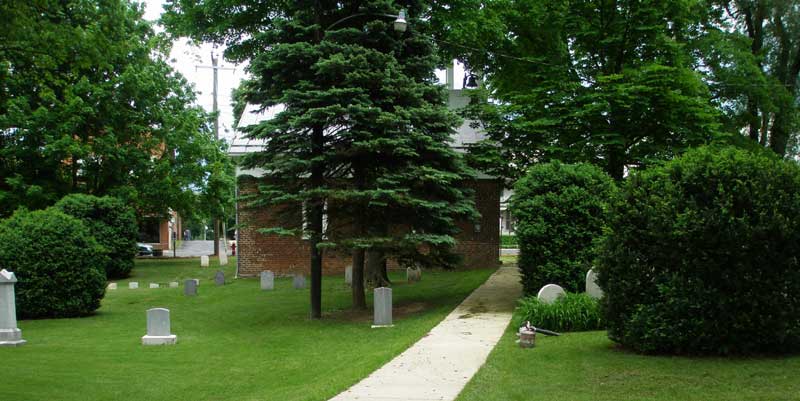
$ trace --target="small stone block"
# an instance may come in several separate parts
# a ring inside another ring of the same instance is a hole
[[[107,288],[109,290],[116,290],[118,287],[117,283],[110,283]]]
[[[200,257],[200,261],[201,267],[209,267],[209,257],[205,255],[204,255]]]
[[[374,313],[373,328],[380,327],[392,327],[392,289],[387,287],[374,288]]]
[[[304,289],[306,284],[305,276],[301,274],[295,274],[293,278],[293,285],[294,289]]]
[[[154,308],[147,311],[147,334],[142,337],[142,345],[158,345],[175,344],[177,340],[177,337],[171,333],[170,322],[170,310],[163,308]]]
[[[554,284],[548,284],[541,288],[537,295],[537,298],[544,303],[549,304],[553,303],[561,296],[565,295],[565,291],[561,286]]]
[[[194,279],[189,279],[185,281],[184,288],[184,294],[187,296],[195,296],[197,295],[197,291],[198,285],[196,280]]]
[[[22,345],[26,343],[22,338],[21,331],[17,326],[15,298],[14,286],[17,280],[13,272],[2,269],[0,272],[0,347],[13,347]]]
[[[345,283],[349,285],[352,285],[352,281],[353,267],[351,266],[347,266],[345,269]]]
[[[139,287],[139,283],[137,282],[129,282],[129,289],[138,289]]]
[[[271,271],[262,271],[260,275],[260,282],[261,290],[274,290],[274,273]]]
[[[149,288],[153,289],[155,288],[159,288],[159,284],[157,283],[150,283],[149,286]]]
[[[422,272],[420,268],[416,268],[408,267],[407,270],[407,281],[410,282],[417,282],[421,281],[421,276]]]
[[[225,283],[225,281],[224,272],[220,271],[217,271],[215,275],[215,284],[218,286],[224,285]]]
[[[593,268],[587,272],[586,279],[585,288],[586,294],[593,298],[597,299],[602,298],[603,294],[602,290],[597,283],[597,275]]]
[[[169,285],[170,288],[177,288],[179,287],[179,283],[177,282],[170,282]]]
[[[228,259],[227,255],[224,250],[221,250],[219,256],[219,265],[222,266],[226,266],[228,263]]]

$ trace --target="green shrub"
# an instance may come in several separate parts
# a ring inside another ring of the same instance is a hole
[[[500,237],[501,247],[504,248],[516,248],[518,245],[517,239],[515,235],[501,235]]]
[[[690,354],[737,354],[796,351],[800,349],[800,202],[800,166],[765,154],[733,149],[700,148],[662,166],[630,177],[613,208],[609,233],[601,248],[598,270],[598,281],[605,294],[603,305],[611,339],[640,352]]]
[[[568,292],[581,292],[584,288],[585,274],[589,270],[596,255],[594,241],[603,234],[609,199],[616,189],[611,178],[598,168],[589,164],[567,165],[555,162],[533,166],[525,176],[517,182],[510,206],[512,213],[517,220],[516,234],[520,250],[519,263],[525,294],[535,295],[541,287],[549,283],[559,284]]]
[[[132,208],[119,199],[111,197],[98,197],[82,194],[74,194],[63,197],[54,207],[72,216],[81,219],[100,244],[107,250],[108,262],[104,267],[107,277],[113,279],[118,279],[128,277],[134,265],[134,259],[137,253],[137,247],[136,243],[138,230],[135,214]]]
[[[0,223],[0,266],[15,273],[19,281],[15,286],[17,311],[20,318],[68,317],[86,315],[97,309],[105,291],[106,276],[103,267],[107,261],[104,251],[82,222],[53,208],[31,212],[21,210]]]
[[[525,321],[530,321],[533,326],[549,330],[566,332],[577,331],[599,330],[605,327],[598,301],[583,293],[567,293],[551,304],[547,304],[540,301],[534,296],[522,298],[516,311],[517,321],[517,326],[523,325]]]

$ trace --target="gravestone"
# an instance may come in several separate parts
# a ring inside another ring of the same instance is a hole
[[[603,292],[600,288],[597,283],[597,275],[594,269],[590,269],[587,273],[586,277],[586,281],[585,288],[587,295],[593,298],[598,299],[603,296]]]
[[[261,290],[274,290],[274,273],[271,271],[262,271],[260,275],[260,280]]]
[[[217,271],[215,275],[215,284],[218,286],[224,285],[225,284],[225,280],[224,273],[221,271]]]
[[[199,288],[200,280],[198,279],[191,279],[195,282],[196,286],[198,286]]]
[[[149,286],[149,288],[153,289],[155,288],[159,288],[159,284],[157,283],[150,283]]]
[[[187,296],[196,296],[197,294],[198,283],[197,280],[193,279],[189,279],[185,281],[184,290],[184,294]]]
[[[349,285],[352,285],[352,277],[353,269],[352,265],[345,267],[345,283]]]
[[[176,335],[171,334],[170,321],[170,310],[163,308],[155,308],[147,310],[147,334],[142,337],[142,345],[160,345],[175,344],[177,340]]]
[[[118,287],[117,283],[110,283],[107,288],[109,290],[116,290]]]
[[[129,282],[129,289],[138,289],[139,287],[139,283],[137,282]]]
[[[14,285],[18,281],[13,272],[2,269],[0,272],[0,346],[5,347],[21,346],[27,342],[22,338],[21,331],[17,326]]]
[[[226,253],[224,250],[220,250],[219,257],[219,265],[222,266],[226,266],[228,263],[228,258]]]
[[[179,287],[179,283],[177,282],[170,282],[169,285],[170,288],[177,288]]]
[[[293,278],[293,287],[296,289],[304,289],[306,284],[305,283],[305,276],[302,274],[295,274]]]
[[[200,257],[200,261],[201,267],[209,267],[209,257],[206,255],[204,255]]]
[[[387,287],[374,288],[374,313],[373,328],[382,327],[392,327],[392,289]]]
[[[537,298],[544,303],[549,304],[553,303],[558,297],[565,295],[565,291],[561,286],[554,284],[547,284],[538,291]]]
[[[410,282],[417,282],[421,281],[421,276],[422,272],[421,268],[416,268],[408,267],[407,270],[407,281]]]

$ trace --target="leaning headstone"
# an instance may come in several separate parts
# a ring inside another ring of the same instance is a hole
[[[184,288],[184,294],[187,296],[196,296],[197,294],[198,282],[194,279],[189,279],[185,281]]]
[[[170,282],[169,285],[170,288],[177,288],[179,287],[179,283],[177,282]]]
[[[156,345],[175,344],[177,340],[176,335],[171,334],[170,321],[170,310],[163,308],[155,308],[147,310],[147,334],[142,337],[142,345]]]
[[[25,344],[27,340],[22,339],[21,331],[17,326],[14,285],[18,281],[13,272],[2,269],[0,272],[0,346],[8,346],[6,347],[19,346]]]
[[[224,273],[221,271],[217,271],[215,275],[215,284],[218,286],[224,285],[225,284],[225,280]]]
[[[597,281],[597,273],[592,269],[587,272],[586,279],[585,288],[587,295],[593,298],[597,299],[602,298],[603,294],[602,289],[598,286]]]
[[[139,283],[137,282],[129,282],[129,289],[138,289],[139,287]]]
[[[345,267],[345,283],[349,285],[352,285],[352,277],[353,269],[352,265]]]
[[[204,255],[200,257],[200,261],[201,267],[209,267],[209,257],[205,255]]]
[[[222,266],[226,266],[228,263],[228,259],[227,255],[224,250],[220,250],[222,251],[219,254],[219,265]]]
[[[565,295],[565,291],[561,286],[554,284],[548,284],[541,288],[537,295],[537,298],[544,303],[549,304],[555,302],[555,300],[561,296]]]
[[[117,283],[110,283],[107,288],[109,290],[116,290],[118,287]]]
[[[159,284],[157,283],[150,283],[149,286],[149,288],[153,289],[155,288],[159,288]]]
[[[271,271],[262,271],[260,275],[260,282],[261,290],[274,290],[274,273]]]
[[[392,327],[392,289],[387,287],[374,288],[374,313],[373,328],[382,327]]]
[[[407,281],[410,282],[417,282],[421,281],[421,276],[422,272],[420,268],[416,268],[408,267],[407,270]]]
[[[295,274],[293,278],[293,287],[296,289],[304,289],[306,284],[305,283],[305,276],[302,274]]]

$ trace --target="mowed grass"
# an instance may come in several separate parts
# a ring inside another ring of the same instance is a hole
[[[422,282],[406,285],[404,274],[391,274],[394,281],[395,328],[370,329],[371,313],[350,313],[350,291],[341,276],[326,276],[323,281],[323,320],[309,320],[309,290],[293,290],[290,278],[277,278],[275,291],[260,291],[258,278],[233,280],[235,259],[224,269],[228,284],[218,288],[212,283],[217,261],[212,259],[211,268],[200,269],[198,259],[185,260],[139,260],[132,279],[119,281],[119,290],[109,291],[96,315],[74,319],[28,320],[18,323],[28,344],[18,348],[0,348],[0,356],[4,369],[4,379],[0,389],[1,400],[325,400],[346,389],[400,353],[424,335],[474,289],[484,282],[493,269],[453,272],[425,271]],[[172,333],[178,335],[178,344],[171,346],[142,346],[140,339],[146,329],[146,309],[166,306],[171,312]],[[183,295],[183,279],[200,278],[199,296],[190,298]],[[127,288],[127,281],[139,281],[140,288],[134,291]],[[181,288],[163,288],[169,281],[181,281]],[[151,281],[163,284],[159,289],[146,288]]]
[[[516,343],[515,329],[510,327],[491,354],[486,363],[468,384],[459,396],[457,401],[516,400],[575,401],[634,400],[695,400],[699,401],[728,400],[751,400],[755,401],[800,400],[800,356],[779,358],[699,358],[637,355],[620,349],[607,339],[605,331],[567,333],[559,337],[536,336],[536,348],[522,350]],[[745,336],[758,335],[754,333],[741,333]]]

